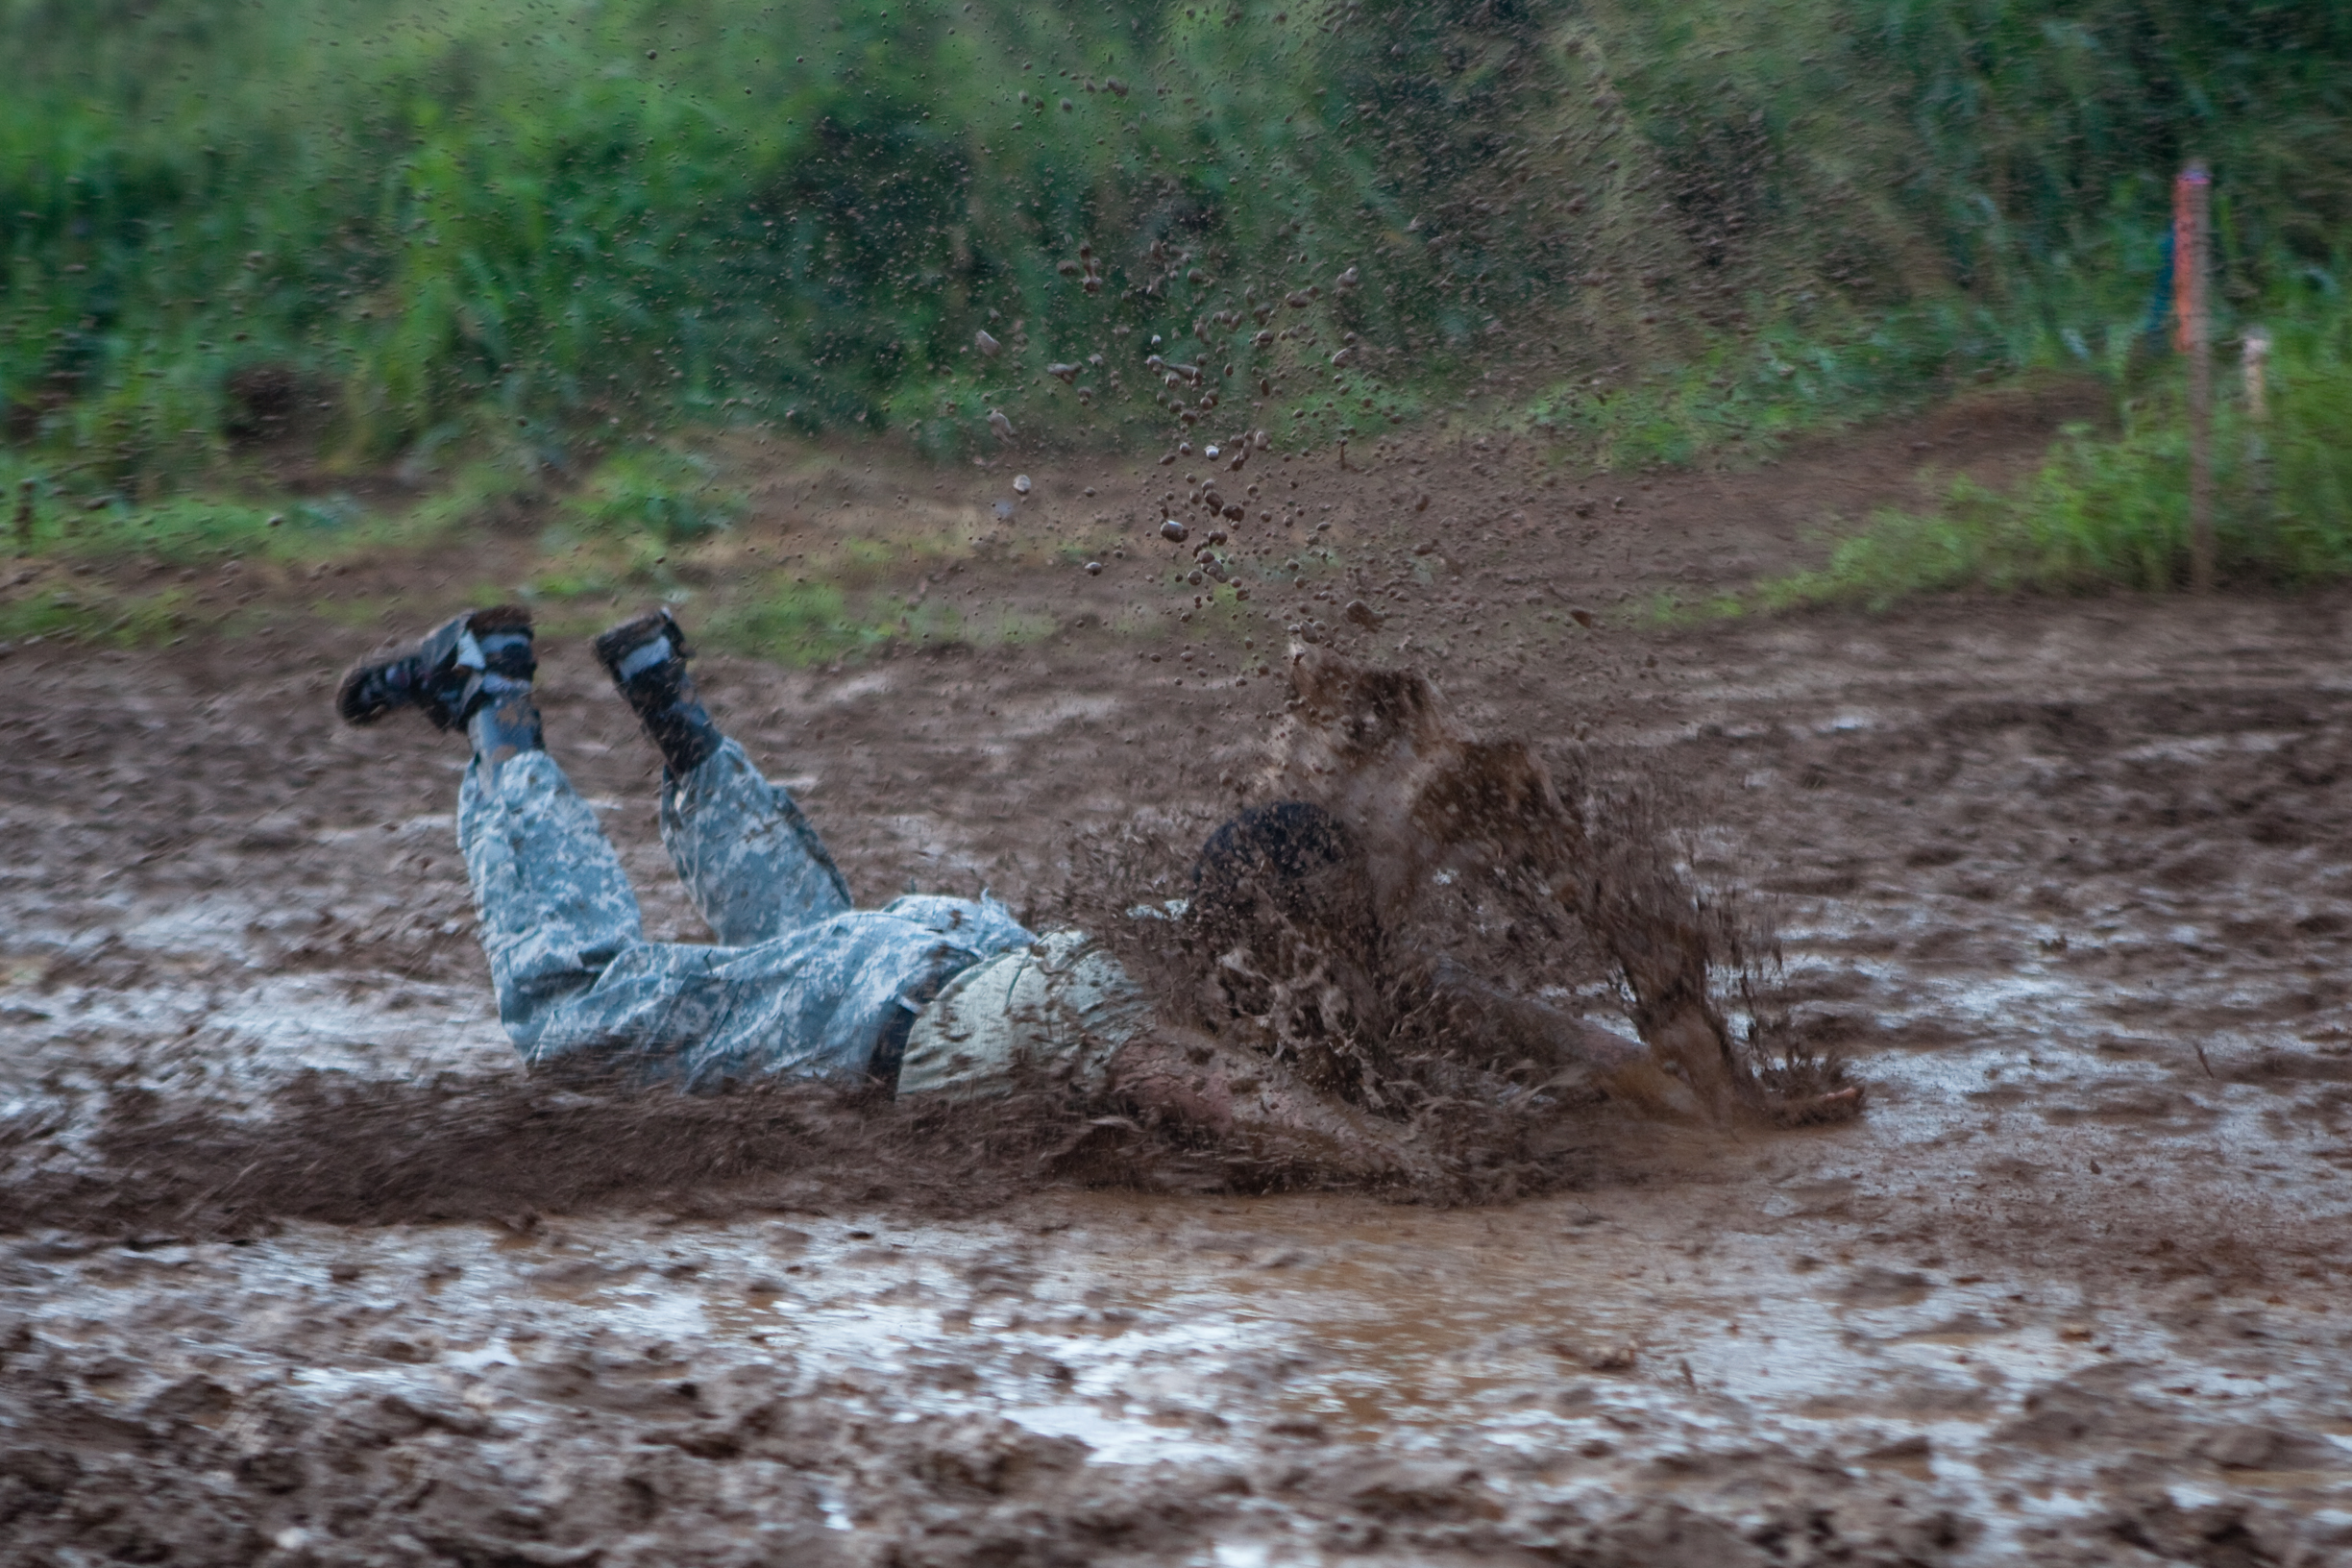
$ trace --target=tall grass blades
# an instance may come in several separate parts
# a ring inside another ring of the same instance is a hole
[[[2145,0],[1703,0],[1669,8],[1602,0],[1220,0],[1218,4],[814,0],[0,0],[0,394],[10,441],[120,495],[233,465],[240,452],[298,441],[357,464],[501,429],[555,446],[629,439],[682,418],[899,433],[939,453],[992,444],[992,411],[1026,438],[1121,441],[1259,424],[1306,441],[1361,436],[1482,392],[1625,461],[1656,461],[1913,399],[1980,368],[2085,356],[2145,311],[2172,165],[2196,151],[2219,171],[2226,302],[2242,307],[2291,274],[2333,267],[2352,193],[2352,16],[2342,7]]]
[[[1887,512],[1836,547],[1825,568],[1767,585],[1759,597],[1768,605],[1847,600],[1880,609],[1906,594],[1968,587],[2065,593],[2120,588],[2164,592],[2186,583],[2189,562],[2187,426],[2175,384],[2128,408],[2122,429],[2111,436],[2071,429],[2029,482],[1998,492],[1963,480],[1931,514]],[[2217,551],[2223,578],[2245,584],[2296,585],[2352,575],[2352,318],[2335,309],[2282,329],[2272,355],[2268,419],[2256,424],[2242,401],[2223,401],[2214,426]]]

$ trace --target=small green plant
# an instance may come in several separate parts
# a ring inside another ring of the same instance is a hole
[[[347,498],[328,498],[270,505],[220,496],[178,495],[141,502],[111,491],[88,497],[75,487],[76,476],[0,461],[0,548],[16,552],[97,560],[144,557],[159,563],[194,564],[224,557],[286,558],[332,552],[365,533],[366,514]]]
[[[100,587],[77,592],[63,589],[43,590],[26,597],[0,600],[0,642],[38,636],[132,646],[163,643],[190,622],[187,597],[175,591],[153,596],[116,596]]]
[[[557,523],[584,536],[648,535],[667,545],[688,544],[732,525],[747,503],[742,493],[719,484],[714,467],[702,458],[662,450],[642,450],[618,454],[601,463],[583,488],[564,500],[557,511]]]
[[[843,590],[829,582],[784,583],[766,596],[717,609],[707,625],[706,640],[714,646],[732,649],[784,664],[802,667],[828,662],[869,651],[888,639],[888,630],[853,616]]]
[[[1755,597],[1768,607],[1841,600],[1881,609],[1906,595],[1962,588],[2074,592],[2119,589],[2161,592],[2186,582],[2190,551],[2188,431],[2177,368],[2126,411],[2113,434],[2079,426],[2068,429],[2040,469],[2024,484],[2003,492],[1964,480],[1953,483],[1942,507],[1927,513],[1886,511],[1834,549],[1825,567],[1766,584]],[[2282,329],[2272,355],[2267,418],[2258,424],[2238,400],[2222,400],[2213,425],[2214,527],[2217,564],[2225,580],[2285,586],[2352,576],[2352,314],[2340,307]]]

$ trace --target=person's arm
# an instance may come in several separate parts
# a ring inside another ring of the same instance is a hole
[[[1588,1085],[1615,1100],[1654,1115],[1686,1118],[1696,1109],[1708,1119],[1721,1118],[1735,1094],[1727,1077],[1696,1092],[1659,1068],[1654,1052],[1679,1062],[1721,1060],[1712,1028],[1693,1009],[1654,1032],[1648,1048],[1532,999],[1512,994],[1482,980],[1453,961],[1440,960],[1426,981],[1467,1057],[1497,1069],[1531,1061],[1556,1085]],[[1860,1107],[1861,1089],[1850,1087],[1818,1094],[1778,1098],[1757,1090],[1752,1107],[1771,1122],[1791,1126],[1846,1119]]]
[[[1552,1087],[1591,1090],[1651,1115],[1680,1118],[1693,1114],[1692,1096],[1659,1067],[1644,1045],[1531,998],[1514,994],[1483,980],[1455,961],[1440,958],[1422,977],[1448,1038],[1466,1062],[1500,1071],[1530,1063]]]
[[[1111,1064],[1113,1089],[1148,1113],[1157,1113],[1213,1136],[1229,1152],[1227,1159],[1254,1179],[1275,1184],[1321,1175],[1396,1183],[1416,1183],[1436,1175],[1436,1163],[1409,1143],[1403,1130],[1305,1087],[1283,1064],[1192,1029],[1162,1025],[1123,1045]]]

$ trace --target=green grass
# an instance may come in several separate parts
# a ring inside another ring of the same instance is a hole
[[[711,621],[706,635],[709,643],[794,666],[821,664],[868,652],[890,640],[889,623],[852,614],[845,593],[830,583],[786,584],[755,600],[722,611]]]
[[[558,526],[586,535],[636,535],[670,545],[685,544],[726,528],[744,512],[747,497],[719,483],[715,467],[706,459],[668,450],[639,450],[616,453],[599,465],[581,488],[564,497],[557,513]]]
[[[63,637],[74,641],[130,647],[165,643],[194,623],[186,597],[174,591],[151,596],[119,596],[102,589],[49,589],[27,596],[0,600],[0,644],[37,637]]]
[[[926,602],[910,608],[894,594],[880,589],[853,595],[831,583],[772,581],[747,596],[712,607],[697,637],[704,645],[799,668],[861,660],[888,647],[1016,647],[1041,641],[1059,630],[1059,624],[1050,614],[1002,607],[970,616],[943,603]]]
[[[1764,585],[1752,601],[1769,608],[1819,602],[1855,602],[1880,610],[1907,595],[1965,588],[2065,593],[2119,589],[2163,592],[2186,583],[2190,558],[2188,427],[2176,370],[2126,410],[2119,431],[2070,429],[2033,478],[2007,492],[1957,481],[1940,508],[1924,513],[1887,511],[1835,548],[1825,567]],[[2279,331],[2270,364],[2267,419],[2257,425],[2224,358],[2212,437],[2216,558],[2222,580],[2243,585],[2298,586],[2352,574],[2352,315],[2339,311]]]
[[[1924,404],[1972,380],[2055,365],[2105,376],[2125,406],[2119,430],[2072,432],[2016,495],[1959,488],[1930,513],[1874,518],[1819,572],[1773,584],[1739,604],[1892,600],[1944,588],[2170,587],[2185,570],[2177,369],[2133,358],[2161,266],[2169,177],[2192,155],[2216,167],[2219,332],[2281,324],[2276,419],[2257,436],[2224,406],[2217,494],[2222,566],[2233,581],[2304,583],[2346,572],[2344,274],[2352,230],[2352,10],[2265,0],[2228,8],[2172,0],[1369,0],[959,4],[952,0],[0,0],[12,90],[0,99],[0,537],[44,560],[302,561],[429,545],[497,517],[544,530],[528,595],[552,606],[690,589],[681,561],[729,532],[747,503],[677,437],[726,426],[889,436],[937,457],[996,448],[995,412],[1023,444],[1143,444],[1259,426],[1298,446],[1445,422],[1528,431],[1563,461],[1634,470],[1770,454],[1795,435]],[[970,624],[872,593],[901,547],[854,543],[719,612],[729,645],[825,662],[897,639],[1019,639],[1036,626]],[[185,620],[186,606],[59,603],[45,586],[0,610],[7,626],[146,636]],[[393,466],[434,486],[423,503],[374,512],[331,492]],[[275,500],[262,454],[300,453],[322,498]]]
[[[26,465],[12,465],[0,456],[0,539],[12,553],[101,560],[143,556],[162,563],[183,564],[233,556],[291,558],[339,552],[376,533],[357,505],[341,500],[297,501],[275,506],[200,496],[173,496],[143,503],[112,493],[86,500],[55,484]]]
[[[0,102],[0,383],[15,444],[105,483],[220,488],[254,442],[294,437],[356,466],[395,453],[520,439],[554,454],[708,421],[898,434],[936,453],[988,446],[991,409],[1034,440],[1156,441],[1176,431],[1175,398],[1213,428],[1259,423],[1299,441],[1362,438],[1472,401],[1498,355],[1550,389],[1471,417],[1542,419],[1614,463],[1668,462],[1917,400],[1979,370],[2066,359],[2144,309],[2172,168],[2193,151],[2220,171],[2225,305],[2235,312],[2315,269],[2333,279],[2352,206],[2352,14],[2335,7],[2151,0],[1586,0],[954,4],[952,0],[0,0],[12,88]],[[1143,359],[1160,355],[1211,380],[1168,389]]]

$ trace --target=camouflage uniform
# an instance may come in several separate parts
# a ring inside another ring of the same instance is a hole
[[[682,777],[666,777],[659,821],[665,847],[718,945],[649,943],[623,868],[586,803],[545,751],[523,751],[488,770],[478,756],[461,785],[458,821],[502,1022],[527,1064],[617,1069],[633,1079],[693,1089],[762,1074],[845,1079],[873,1074],[914,1092],[995,1092],[1026,1063],[1099,1088],[1107,1056],[1147,1021],[1142,994],[1107,956],[1075,932],[1036,939],[998,901],[911,894],[871,912],[853,909],[841,872],[789,794],[766,781],[732,740]]]

